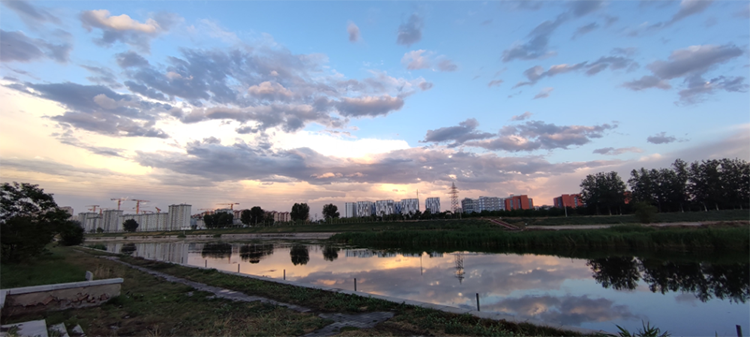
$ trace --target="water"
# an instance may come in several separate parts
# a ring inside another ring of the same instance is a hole
[[[242,273],[281,279],[286,271],[286,279],[353,290],[355,277],[358,291],[472,309],[476,308],[476,293],[480,294],[481,310],[501,312],[523,319],[537,319],[553,325],[562,325],[616,332],[618,325],[635,332],[645,321],[677,336],[736,336],[735,325],[741,325],[744,332],[750,332],[750,263],[746,260],[712,263],[682,257],[667,259],[656,257],[610,257],[591,259],[565,258],[546,255],[477,253],[467,252],[409,254],[366,249],[345,249],[312,244],[305,245],[281,242],[263,244],[170,242],[166,243],[117,243],[107,244],[108,251],[129,253],[146,258],[202,266],[236,272],[239,264]]]

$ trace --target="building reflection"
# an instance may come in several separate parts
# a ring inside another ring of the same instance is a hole
[[[274,244],[247,244],[240,247],[239,252],[240,257],[242,261],[246,261],[252,264],[256,264],[266,257],[272,255],[274,251]]]

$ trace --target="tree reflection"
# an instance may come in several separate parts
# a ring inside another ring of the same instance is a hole
[[[733,302],[745,303],[750,297],[750,263],[715,264],[696,262],[675,262],[649,258],[639,260],[633,257],[611,257],[598,259],[588,260],[587,265],[591,267],[594,279],[606,288],[612,287],[617,290],[630,289],[635,289],[638,281],[641,277],[652,292],[666,293],[679,291],[691,293],[697,298],[704,302],[713,298],[728,299]]]
[[[230,257],[232,252],[232,245],[228,243],[206,243],[203,247],[201,254],[202,257],[208,257],[220,259]]]
[[[269,255],[272,255],[275,247],[271,244],[249,244],[240,247],[240,256],[243,261],[248,261],[252,264],[257,264],[262,259]]]
[[[331,261],[331,262],[337,259],[338,257],[338,251],[341,249],[331,246],[325,246],[323,249],[323,256],[326,261]]]
[[[608,257],[588,261],[587,265],[591,267],[594,279],[604,287],[609,288],[611,287],[616,290],[633,290],[637,287],[637,283],[641,277],[638,268],[638,261],[633,257]]]
[[[120,252],[122,254],[128,255],[132,255],[136,250],[136,245],[133,243],[127,243],[122,246]]]
[[[291,248],[290,252],[291,260],[294,265],[306,265],[309,260],[309,254],[308,247],[303,245],[296,245]]]

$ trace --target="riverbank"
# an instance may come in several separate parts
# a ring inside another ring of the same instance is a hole
[[[372,328],[355,331],[340,331],[347,335],[501,335],[530,336],[580,336],[582,333],[529,324],[500,321],[463,314],[463,315],[391,302],[359,295],[308,288],[274,282],[212,270],[126,257],[121,258],[128,263],[192,281],[243,293],[252,296],[260,296],[280,302],[289,303],[310,308],[312,313],[301,313],[281,307],[258,303],[240,303],[212,297],[210,293],[160,279],[110,260],[95,257],[91,254],[112,255],[87,249],[85,253],[69,250],[65,261],[94,272],[96,278],[121,277],[125,279],[121,296],[100,307],[70,310],[17,317],[3,317],[3,323],[33,320],[45,315],[49,323],[81,324],[88,335],[233,335],[301,335],[318,329],[332,322],[319,318],[316,313],[333,313],[356,314],[371,312],[393,312],[393,318]]]
[[[386,248],[430,247],[452,249],[495,249],[552,250],[563,249],[613,251],[611,250],[635,251],[730,252],[750,252],[750,227],[745,223],[730,223],[711,227],[705,226],[682,228],[635,226],[617,226],[603,229],[583,230],[533,231],[514,232],[500,231],[406,231],[341,233],[331,237],[331,241],[350,245]]]

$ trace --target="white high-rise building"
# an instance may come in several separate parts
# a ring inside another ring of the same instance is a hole
[[[476,199],[474,204],[476,212],[489,211],[496,211],[505,210],[504,198],[480,196],[479,199]]]
[[[432,198],[427,198],[425,202],[425,210],[430,210],[430,212],[434,214],[436,213],[440,213],[441,211],[440,202],[440,198],[438,197],[430,197]]]
[[[361,201],[357,202],[357,216],[360,217],[365,217],[373,215],[375,212],[375,206],[373,202],[367,201]]]
[[[178,205],[171,205],[169,206],[167,230],[179,230],[185,228],[190,228],[191,205],[185,204],[180,204]]]
[[[394,202],[393,200],[379,200],[375,202],[375,214],[382,217],[382,216],[394,214],[395,211]]]
[[[407,214],[413,214],[420,210],[419,203],[419,199],[413,198],[409,198],[411,199],[402,199],[401,202],[401,213],[406,215]]]
[[[355,202],[346,202],[345,204],[344,211],[344,215],[346,218],[350,218],[357,217],[357,203]]]

